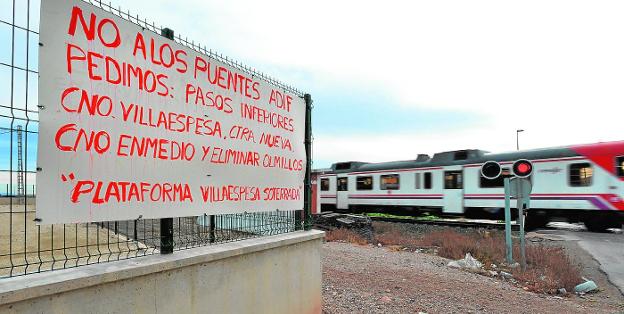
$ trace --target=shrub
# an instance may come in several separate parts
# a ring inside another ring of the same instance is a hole
[[[328,231],[325,236],[326,241],[332,242],[341,241],[361,245],[365,245],[369,242],[362,236],[356,232],[352,230],[343,228],[338,228],[340,229],[336,229]]]
[[[463,229],[460,233],[457,229],[445,228],[425,233],[419,236],[404,233],[385,225],[380,233],[376,228],[376,240],[385,245],[392,246],[400,246],[410,248],[436,248],[438,255],[452,259],[462,259],[467,252],[483,263],[487,269],[493,264],[501,265],[506,261],[505,242],[504,233],[499,231],[475,230],[467,232]],[[525,271],[520,268],[508,269],[519,282],[533,291],[539,292],[554,293],[559,288],[564,288],[568,291],[573,291],[574,286],[582,281],[579,267],[573,264],[563,248],[552,246],[532,243],[528,242],[526,247],[527,267]],[[514,259],[519,262],[520,256],[520,248],[516,242],[513,248]]]
[[[406,247],[412,249],[421,247],[420,241],[412,235],[407,235],[397,230],[390,230],[375,236],[376,243],[380,243],[386,246],[397,246]]]
[[[579,267],[571,262],[570,258],[565,252],[563,248],[543,245],[527,245],[526,253],[527,257],[527,268],[525,272],[520,269],[513,270],[514,275],[520,282],[529,282],[529,288],[534,291],[554,293],[558,288],[564,288],[568,291],[572,291],[576,285],[582,282]],[[514,254],[519,257],[520,253],[519,246],[514,247]]]

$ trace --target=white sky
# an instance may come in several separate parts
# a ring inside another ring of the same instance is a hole
[[[244,62],[315,95],[323,95],[325,90],[338,90],[344,94],[338,99],[315,98],[317,105],[353,105],[348,100],[353,90],[366,90],[389,97],[388,110],[398,107],[469,111],[484,118],[480,121],[474,121],[470,128],[452,130],[443,126],[426,131],[395,133],[389,120],[389,127],[375,130],[375,136],[362,135],[357,132],[331,133],[315,128],[314,154],[317,168],[332,162],[348,160],[380,161],[415,158],[415,154],[467,148],[481,148],[493,151],[515,150],[515,129],[520,128],[527,130],[520,136],[521,149],[623,139],[624,88],[624,1],[614,1],[304,1],[179,1],[173,6],[169,0],[113,2],[150,19],[166,23],[177,32]]]

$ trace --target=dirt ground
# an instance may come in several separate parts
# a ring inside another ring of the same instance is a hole
[[[156,219],[143,219],[139,221],[125,221],[94,223],[49,224],[37,225],[35,221],[35,204],[26,205],[18,204],[8,205],[6,198],[0,198],[0,278],[50,270],[67,268],[89,264],[126,259],[146,255],[157,254],[160,243],[160,222]],[[178,248],[195,246],[201,243],[205,244],[209,235],[207,227],[198,225],[195,217],[182,217],[173,220],[174,240]],[[215,231],[215,241],[222,242],[251,237],[251,233],[217,227]],[[220,223],[226,226],[234,225],[236,218],[224,218]]]
[[[347,243],[329,242],[323,245],[323,289],[324,313],[518,313],[617,313],[624,312],[624,297],[608,283],[605,276],[598,271],[594,261],[573,247],[567,248],[577,253],[573,254],[574,260],[588,266],[583,268],[583,274],[597,282],[602,291],[582,296],[572,295],[565,297],[528,292],[500,279],[485,276],[447,267],[448,259],[423,253],[391,250],[387,248],[370,245],[356,245]]]
[[[131,241],[121,234],[115,234],[111,230],[95,224],[69,224],[43,225],[39,226],[34,222],[35,216],[35,205],[19,206],[0,205],[0,278],[22,274],[76,266],[104,261],[124,259],[134,256],[153,253],[154,249],[149,248],[140,242]]]

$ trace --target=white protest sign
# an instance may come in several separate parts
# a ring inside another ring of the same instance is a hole
[[[76,0],[42,1],[40,38],[39,125],[37,189],[37,216],[41,223],[79,222],[187,216],[192,215],[303,209],[304,178],[306,163],[304,140],[305,128],[305,103],[303,98],[247,72],[227,65],[87,3]]]

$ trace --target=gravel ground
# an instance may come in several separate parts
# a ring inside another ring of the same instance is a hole
[[[497,278],[492,278],[447,267],[448,259],[422,253],[399,251],[391,251],[384,247],[361,246],[344,243],[330,242],[323,245],[323,312],[328,313],[416,313],[420,312],[433,313],[613,313],[624,312],[624,299],[620,296],[611,297],[598,294],[583,296],[559,297],[527,292]]]

